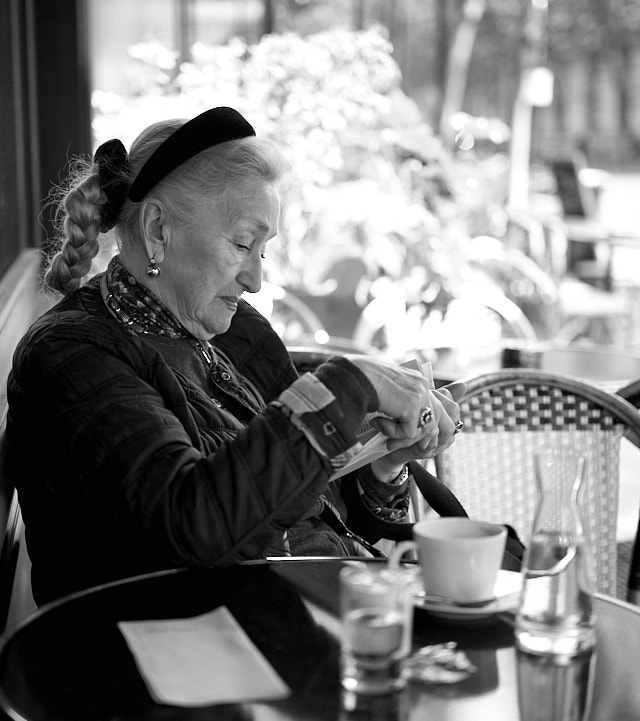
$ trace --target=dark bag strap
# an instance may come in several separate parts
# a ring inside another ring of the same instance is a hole
[[[398,541],[411,539],[413,523],[388,521],[380,518],[370,511],[363,501],[357,487],[357,483],[348,481],[342,484],[342,493],[348,508],[348,524],[355,532],[373,542],[382,538]],[[468,516],[468,514],[453,492],[441,481],[427,470],[416,460],[408,463],[410,473],[414,480],[418,489],[430,507],[441,516]],[[514,528],[505,524],[508,534],[502,569],[520,571],[524,548]]]
[[[421,464],[416,461],[410,461],[408,464],[409,471],[422,495],[433,510],[441,516],[468,516],[466,511],[453,492],[442,482],[438,478],[427,471]]]

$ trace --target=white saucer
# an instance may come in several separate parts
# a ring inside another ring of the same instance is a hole
[[[495,599],[484,606],[478,607],[456,606],[448,603],[428,601],[416,596],[414,600],[414,605],[442,618],[471,620],[486,618],[496,614],[515,610],[518,603],[519,593],[522,586],[522,578],[519,572],[499,570],[494,588]]]

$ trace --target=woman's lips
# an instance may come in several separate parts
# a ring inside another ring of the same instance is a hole
[[[235,311],[237,308],[239,299],[235,297],[229,296],[224,296],[220,298],[225,304],[230,309]]]

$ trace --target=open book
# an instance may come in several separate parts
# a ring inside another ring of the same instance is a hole
[[[346,464],[332,475],[331,480],[339,478],[385,455],[389,452],[387,448],[388,437],[369,426],[371,420],[381,414],[373,413],[367,416],[363,425],[364,430],[356,437],[363,445],[362,449]],[[430,387],[434,388],[431,362],[420,363],[415,359],[404,363],[401,366],[411,369],[420,371],[428,379]]]

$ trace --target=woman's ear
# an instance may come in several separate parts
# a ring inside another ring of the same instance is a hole
[[[139,217],[141,235],[149,258],[153,258],[157,263],[161,263],[164,259],[165,248],[170,236],[170,232],[167,214],[163,204],[159,201],[150,199],[143,202]]]

